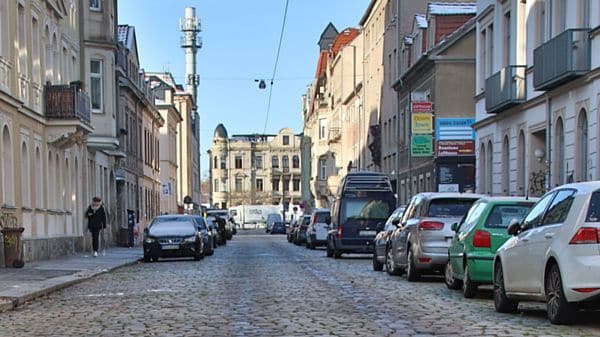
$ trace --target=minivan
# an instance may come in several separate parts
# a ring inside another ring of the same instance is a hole
[[[385,222],[396,207],[396,199],[388,176],[380,173],[370,172],[350,172],[342,179],[331,208],[331,216],[326,219],[329,226],[326,250],[328,257],[340,258],[343,253],[374,253],[374,239],[378,231],[382,229]]]

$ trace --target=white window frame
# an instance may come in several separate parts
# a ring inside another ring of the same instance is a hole
[[[90,10],[95,11],[101,11],[102,9],[102,0],[90,0],[89,6]],[[93,3],[94,2],[97,4],[93,5]]]
[[[92,107],[92,112],[97,113],[102,113],[103,109],[103,60],[99,59],[90,59],[90,103]],[[100,83],[99,85],[100,91],[100,97],[99,108],[94,108],[92,100],[93,96],[92,88],[93,90],[92,81],[95,79],[99,79]],[[99,62],[99,73],[92,72],[92,62]]]

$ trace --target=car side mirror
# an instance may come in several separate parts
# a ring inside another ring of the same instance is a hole
[[[396,219],[392,221],[392,223],[395,227],[399,227],[400,223],[400,219]]]
[[[515,220],[512,220],[507,230],[507,233],[510,235],[515,236],[519,234],[522,230],[522,228],[519,222]]]
[[[453,223],[451,226],[451,230],[455,232],[458,230],[458,223]]]
[[[332,224],[331,223],[331,217],[329,216],[327,216],[325,220],[325,223],[328,225]]]

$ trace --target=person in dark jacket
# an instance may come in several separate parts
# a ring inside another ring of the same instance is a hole
[[[106,214],[104,208],[102,204],[102,200],[98,197],[94,197],[92,200],[92,204],[88,207],[87,211],[88,223],[88,228],[92,235],[92,242],[94,253],[93,252],[94,257],[98,257],[99,235],[101,230],[106,229]]]

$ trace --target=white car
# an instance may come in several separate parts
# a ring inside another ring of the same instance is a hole
[[[330,217],[330,209],[315,209],[312,214],[310,222],[306,230],[306,248],[313,249],[318,246],[325,246],[327,242],[327,238],[329,227],[326,219]]]
[[[500,312],[516,312],[519,301],[541,301],[547,303],[547,314],[550,321],[555,324],[568,324],[574,321],[578,310],[588,304],[600,304],[600,181],[562,185],[544,195],[535,205],[521,223],[512,224],[507,231],[513,236],[499,248],[494,259],[494,302],[496,310]]]

